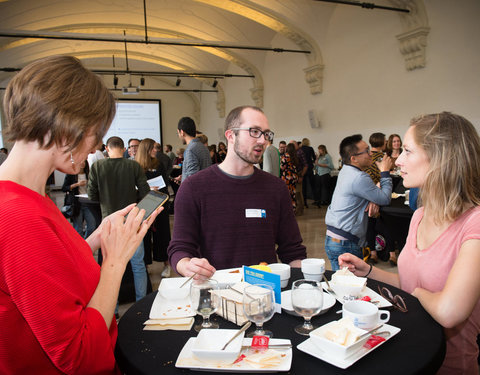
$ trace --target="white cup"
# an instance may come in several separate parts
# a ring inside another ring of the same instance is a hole
[[[355,326],[361,329],[368,330],[372,329],[381,324],[388,322],[390,317],[390,312],[386,310],[380,310],[373,304],[369,302],[357,300],[344,303],[342,311],[342,317],[349,317],[352,321]],[[384,318],[380,317],[384,314]]]
[[[290,265],[282,263],[273,263],[269,265],[272,273],[280,275],[281,283],[281,288],[285,288],[288,284],[289,279],[291,275],[291,269]]]
[[[317,258],[308,258],[301,261],[301,269],[305,279],[309,280],[313,280],[320,281],[325,271],[325,260]]]

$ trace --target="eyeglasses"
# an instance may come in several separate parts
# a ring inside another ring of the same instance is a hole
[[[378,286],[378,290],[380,295],[385,299],[391,303],[392,303],[393,307],[402,312],[408,312],[404,299],[399,295],[392,295],[391,291],[385,287],[382,287]]]
[[[137,148],[140,146],[138,145],[130,145],[129,148]]]
[[[361,152],[353,154],[353,156],[357,156],[361,155],[365,153],[370,153],[370,149],[368,146],[367,149]]]
[[[254,128],[232,128],[229,130],[247,130],[249,131],[249,135],[254,138],[260,138],[263,134],[265,140],[272,142],[274,138],[274,132],[270,131],[271,130],[261,131],[260,129]]]

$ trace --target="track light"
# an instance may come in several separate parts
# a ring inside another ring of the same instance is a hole
[[[145,78],[142,76],[140,80],[140,85],[143,86],[145,85]]]
[[[218,83],[217,79],[215,78],[213,82],[212,87],[215,88],[217,87]]]
[[[113,83],[115,87],[118,85],[118,78],[115,74],[114,76]]]
[[[178,87],[179,85],[180,87],[181,79],[177,77],[177,79],[175,85],[176,86]]]

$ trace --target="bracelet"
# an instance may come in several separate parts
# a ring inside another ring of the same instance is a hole
[[[371,272],[373,268],[373,266],[374,265],[370,264],[370,268],[367,274],[364,276],[362,277],[368,277]]]

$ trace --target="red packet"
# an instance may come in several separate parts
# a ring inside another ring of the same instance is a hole
[[[369,349],[369,350],[373,348],[384,341],[386,341],[386,339],[380,336],[372,335],[369,339],[364,345],[365,348]]]
[[[269,339],[269,337],[265,336],[254,336],[252,339],[251,349],[262,350],[268,349]]]
[[[233,364],[239,363],[240,362],[246,357],[245,354],[241,354],[235,361]]]

